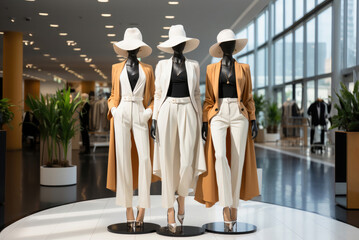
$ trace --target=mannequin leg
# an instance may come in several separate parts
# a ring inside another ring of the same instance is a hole
[[[117,177],[116,192],[116,204],[127,208],[132,207],[133,187],[132,171],[131,156],[131,137],[130,128],[131,126],[123,122],[118,113],[119,111],[117,109],[114,119],[115,138],[116,152],[116,173]]]
[[[224,102],[221,106],[220,112],[212,118],[210,125],[211,125],[212,138],[213,144],[215,151],[215,155],[216,159],[215,166],[217,183],[218,187],[219,203],[220,206],[225,207],[231,206],[233,202],[232,199],[231,174],[231,172],[226,155],[226,137],[228,125],[228,120],[223,116],[228,116],[228,111],[226,111],[226,105]]]
[[[184,197],[188,195],[188,191],[191,185],[193,177],[193,169],[192,165],[194,157],[194,152],[195,144],[197,139],[196,136],[198,124],[197,121],[196,113],[191,103],[185,104],[178,104],[178,112],[177,116],[179,141],[180,156],[179,183],[177,191],[180,196]]]
[[[177,118],[176,105],[168,102],[165,102],[162,106],[158,116],[157,122],[159,137],[158,135],[160,160],[162,180],[162,204],[163,208],[173,208],[175,199],[174,195],[177,184],[178,169],[174,168],[174,163],[177,134]]]
[[[231,103],[230,105],[231,114],[230,112],[231,120],[230,126],[231,144],[231,180],[233,203],[231,207],[236,209],[239,205],[240,190],[242,177],[242,173],[244,161],[246,144],[247,140],[248,128],[249,123],[247,119],[239,112],[238,103]]]
[[[150,195],[151,173],[151,169],[150,155],[148,126],[142,123],[134,122],[132,131],[133,131],[134,138],[137,149],[138,156],[139,162],[138,187],[138,194],[139,198],[138,205],[139,208],[150,208]]]

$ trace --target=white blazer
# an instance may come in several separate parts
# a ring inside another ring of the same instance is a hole
[[[169,59],[159,61],[156,67],[155,74],[155,85],[154,104],[154,108],[152,118],[157,120],[158,114],[160,109],[166,98],[170,82],[171,77],[172,65],[172,57]],[[192,104],[200,119],[202,119],[202,109],[200,97],[200,90],[199,86],[200,76],[200,70],[199,65],[197,61],[192,60],[185,58],[185,64],[187,75],[187,79],[190,97]]]

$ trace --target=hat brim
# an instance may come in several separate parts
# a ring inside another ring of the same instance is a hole
[[[128,57],[128,51],[134,50],[138,48],[140,48],[139,53],[138,51],[137,57],[143,58],[149,56],[152,52],[152,48],[142,41],[138,40],[123,40],[113,44],[114,50],[117,54],[123,57]]]
[[[223,56],[223,52],[220,46],[219,45],[223,42],[219,42],[217,43],[212,45],[209,50],[210,55],[217,58],[222,58]],[[231,39],[233,40],[222,41],[225,42],[232,41],[236,41],[235,45],[235,49],[234,50],[233,55],[239,52],[247,45],[248,39]]]
[[[198,46],[200,42],[199,39],[193,38],[181,37],[177,37],[179,38],[175,38],[169,39],[162,43],[157,46],[158,49],[164,52],[174,54],[173,47],[184,42],[186,42],[185,49],[184,47],[183,53],[187,53],[192,51],[196,49]]]

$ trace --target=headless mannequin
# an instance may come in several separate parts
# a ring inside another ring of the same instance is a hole
[[[219,78],[219,82],[226,81],[232,77],[235,73],[234,66],[234,60],[232,55],[235,47],[235,41],[230,41],[226,42],[221,42],[220,46],[223,52],[223,55],[220,75]],[[256,120],[251,120],[252,128],[251,130],[252,134],[252,139],[253,139],[257,136],[258,130],[256,122]],[[202,139],[206,141],[208,129],[208,122],[203,122],[202,129]]]
[[[171,80],[170,81],[174,80],[174,78],[179,76],[182,75],[181,73],[186,71],[185,62],[185,58],[183,54],[183,51],[185,47],[186,43],[187,42],[183,42],[173,47],[172,48],[174,52],[173,54],[172,61],[173,61],[172,68]],[[152,122],[150,134],[153,139],[156,140],[156,138],[157,120],[152,119]],[[184,205],[185,197],[179,196],[178,201],[179,201],[178,214],[184,214]],[[169,208],[168,211],[168,223],[175,223],[175,215],[174,208]],[[172,96],[174,97],[178,97],[178,94],[175,94],[175,91],[172,91]],[[184,92],[182,90],[179,94],[183,97],[185,96]],[[187,80],[187,76],[185,76],[186,78]],[[189,97],[189,92],[188,95]]]
[[[139,62],[137,58],[137,52],[138,54],[140,48],[136,48],[138,49],[128,51],[128,55],[126,63],[126,68],[128,76],[132,91],[133,91],[135,87],[139,77]],[[134,208],[130,207],[126,209],[126,215],[127,221],[136,219],[134,217],[133,209]],[[137,216],[136,221],[143,221],[145,212],[145,208],[139,208]]]
[[[227,42],[221,42],[220,46],[223,52],[223,57],[221,63],[221,68],[219,78],[219,84],[225,83],[229,84],[225,87],[227,88],[222,88],[223,85],[219,86],[220,96],[227,97],[232,97],[237,98],[236,89],[236,85],[233,81],[233,75],[235,80],[235,71],[234,60],[232,55],[235,48],[235,41],[229,41]],[[237,208],[233,208],[225,207],[223,211],[224,222],[225,221],[237,220]],[[252,140],[257,136],[258,129],[257,128],[256,120],[251,120],[252,126],[251,133],[252,131]],[[208,122],[203,122],[202,129],[202,138],[206,141],[208,130]]]

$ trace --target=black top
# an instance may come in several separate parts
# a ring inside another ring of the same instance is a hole
[[[235,74],[234,70],[233,73],[227,78],[227,76],[221,71],[219,78],[219,98],[238,98],[237,93],[236,84],[236,80]]]
[[[307,113],[312,117],[312,125],[316,126],[318,125],[325,126],[326,124],[325,108],[327,107],[325,103],[320,101],[314,101],[316,102],[312,103],[308,109]]]
[[[169,86],[167,94],[167,97],[178,97],[176,98],[186,97],[190,96],[188,86],[187,74],[186,69],[183,71],[177,76],[172,67],[171,77]]]

